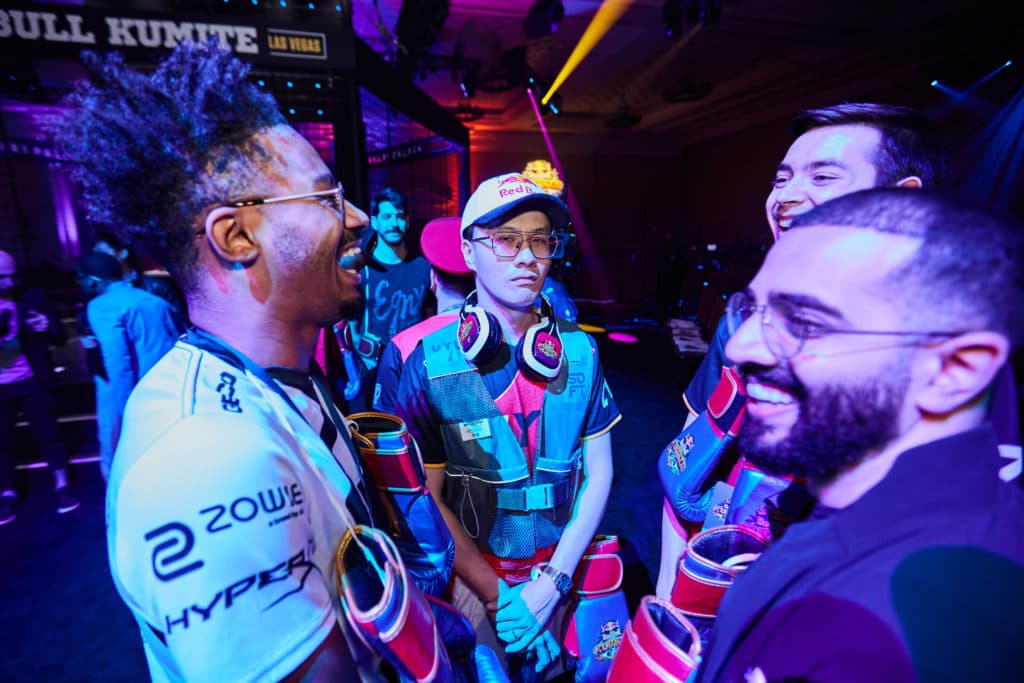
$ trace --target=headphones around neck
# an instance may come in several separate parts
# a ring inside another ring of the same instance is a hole
[[[515,355],[517,366],[529,378],[540,381],[551,381],[557,377],[563,362],[563,349],[556,322],[550,303],[542,295],[541,302],[540,321],[529,328],[523,335],[516,346]],[[460,310],[457,334],[460,347],[468,361],[476,365],[489,363],[496,357],[504,342],[503,334],[497,318],[477,304],[477,294],[474,289],[466,298]]]

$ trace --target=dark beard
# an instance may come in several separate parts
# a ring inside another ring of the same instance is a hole
[[[900,371],[895,365],[886,379],[854,386],[832,384],[810,391],[790,374],[791,382],[800,386],[793,393],[800,405],[797,421],[785,438],[773,444],[761,443],[772,429],[750,415],[746,414],[738,439],[739,451],[754,464],[771,474],[804,476],[817,481],[827,481],[843,470],[861,461],[868,452],[879,448],[897,436],[899,413],[909,380],[906,370]],[[794,384],[777,383],[781,387],[792,390]]]

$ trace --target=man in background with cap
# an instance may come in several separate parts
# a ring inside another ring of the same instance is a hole
[[[377,385],[374,391],[374,409],[393,414],[396,409],[396,396],[401,375],[406,360],[419,341],[427,335],[455,321],[458,317],[458,309],[474,287],[473,271],[467,266],[461,252],[460,217],[442,217],[428,222],[421,233],[420,244],[422,253],[431,266],[430,275],[430,290],[435,294],[437,314],[396,334],[384,349],[377,375]]]
[[[142,377],[165,355],[185,329],[185,324],[168,301],[134,285],[131,281],[123,279],[122,265],[115,257],[103,252],[95,251],[82,257],[78,266],[78,280],[83,291],[90,300],[86,309],[88,324],[98,342],[105,376],[94,376],[96,396],[97,430],[100,449],[100,470],[105,480],[109,478],[111,465],[121,430],[122,418],[129,395]]]
[[[604,513],[612,482],[611,427],[621,418],[603,376],[594,341],[573,324],[556,319],[546,301],[539,311],[534,306],[553,259],[561,257],[569,218],[566,206],[520,174],[508,174],[485,180],[468,201],[461,222],[464,263],[475,273],[476,290],[463,302],[458,320],[424,338],[408,358],[398,389],[397,409],[423,450],[429,486],[456,540],[454,603],[475,625],[480,641],[510,655],[524,653],[530,661],[522,666],[541,671],[558,655],[559,648],[551,635],[552,615],[571,590],[573,574]]]
[[[14,521],[17,498],[14,477],[16,466],[13,450],[16,413],[19,409],[25,414],[34,437],[39,444],[41,455],[53,470],[58,514],[69,512],[79,507],[79,502],[73,494],[67,478],[68,453],[59,433],[56,414],[55,383],[49,345],[64,345],[66,333],[51,302],[40,291],[20,287],[17,264],[10,254],[0,250],[0,525]]]

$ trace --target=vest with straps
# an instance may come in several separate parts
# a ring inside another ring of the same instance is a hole
[[[539,428],[539,440],[532,474],[518,439],[496,405],[476,367],[465,358],[457,339],[457,322],[426,336],[423,341],[429,399],[439,418],[447,458],[445,500],[481,551],[502,559],[524,559],[533,557],[538,549],[555,545],[571,515],[581,472],[583,453],[583,436],[594,376],[594,355],[586,334],[570,323],[558,321],[565,361],[559,375],[546,384]]]

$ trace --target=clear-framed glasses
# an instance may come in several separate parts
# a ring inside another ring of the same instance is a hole
[[[790,360],[802,351],[807,341],[834,335],[886,336],[906,338],[920,338],[915,341],[903,342],[899,345],[920,345],[926,338],[939,337],[955,337],[968,331],[888,331],[839,328],[814,318],[811,312],[803,310],[798,306],[779,302],[768,304],[756,304],[747,292],[738,292],[729,297],[725,313],[727,325],[730,336],[753,315],[760,313],[761,331],[767,348],[779,360]]]
[[[487,244],[497,257],[510,258],[517,256],[522,250],[524,243],[528,243],[531,252],[535,258],[543,260],[563,257],[565,236],[559,233],[539,233],[525,234],[515,230],[505,228],[496,230],[487,236],[474,238],[470,241]]]
[[[330,208],[337,212],[344,218],[345,211],[344,206],[344,191],[342,183],[339,181],[334,188],[308,193],[275,197],[242,199],[224,202],[216,204],[210,208],[229,207],[240,208],[245,207],[267,205],[293,201],[317,199],[321,200]]]

